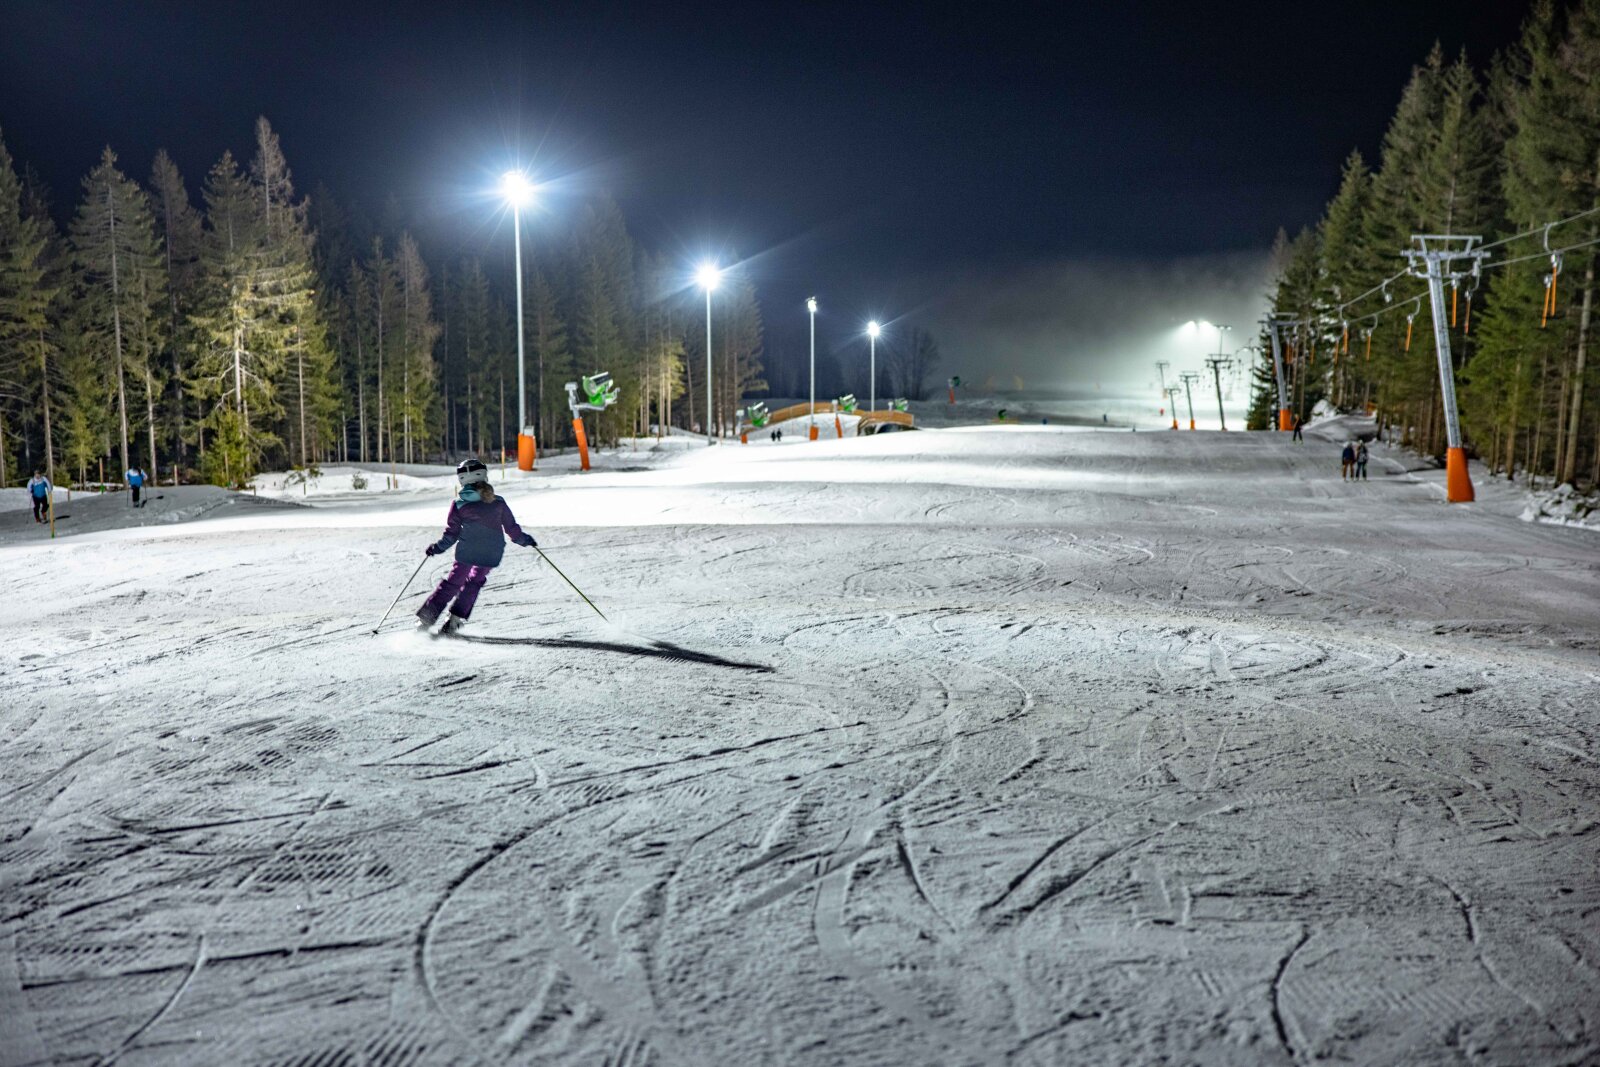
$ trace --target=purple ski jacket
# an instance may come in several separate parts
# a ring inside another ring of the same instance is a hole
[[[441,553],[455,544],[457,562],[476,566],[495,567],[502,562],[505,544],[502,531],[515,543],[526,547],[534,544],[533,538],[521,529],[505,501],[497,496],[492,502],[455,500],[452,505],[443,535],[431,548],[434,554]]]

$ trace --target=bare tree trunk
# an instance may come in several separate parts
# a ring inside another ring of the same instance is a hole
[[[159,483],[159,468],[156,451],[156,421],[154,403],[153,379],[148,366],[148,352],[144,374],[147,404],[147,424],[150,468],[154,473],[153,478]],[[173,482],[176,484],[176,474]]]
[[[112,275],[114,340],[115,344],[121,456],[125,471],[129,466],[129,437],[123,356],[123,347],[120,317],[120,286],[119,263],[116,244],[116,214],[111,185],[107,185],[107,201]]]
[[[42,327],[39,336],[44,438],[47,469],[47,476],[54,486],[55,480],[48,368],[44,335]]]
[[[301,343],[300,330],[296,326],[296,365],[301,463],[302,468],[309,469],[309,448],[305,404],[303,354],[303,344]]]
[[[1591,323],[1593,290],[1595,278],[1594,259],[1592,255],[1585,272],[1579,324],[1567,434],[1568,445],[1566,461],[1557,478],[1558,483],[1573,481],[1576,471],[1578,438],[1582,408],[1584,377],[1586,361],[1587,336]]]

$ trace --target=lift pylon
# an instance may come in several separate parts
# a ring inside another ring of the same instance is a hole
[[[1427,281],[1439,371],[1441,394],[1447,437],[1447,497],[1450,502],[1469,502],[1475,499],[1461,437],[1453,374],[1448,321],[1445,314],[1444,283],[1447,278],[1453,282],[1479,271],[1488,252],[1478,247],[1482,242],[1481,236],[1464,236],[1417,234],[1412,236],[1413,248],[1403,250],[1412,274]],[[1454,266],[1460,261],[1467,261],[1466,269],[1457,271]]]

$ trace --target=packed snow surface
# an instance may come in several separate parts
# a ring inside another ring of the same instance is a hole
[[[1032,425],[696,448],[690,439],[605,453],[585,475],[568,455],[496,480],[521,521],[612,621],[603,624],[534,552],[510,547],[462,640],[420,636],[408,617],[448,564],[430,559],[381,633],[372,628],[442,525],[453,483],[447,468],[370,469],[359,491],[349,470],[261,479],[255,498],[179,486],[134,513],[123,496],[72,502],[54,541],[19,508],[0,512],[0,574],[14,606],[0,625],[0,1064],[679,1064],[1572,1063],[1600,1061],[1600,547],[1594,531],[1524,523],[1501,508],[1443,504],[1437,476],[1378,448],[1368,483],[1339,480],[1339,435],[1073,432]]]

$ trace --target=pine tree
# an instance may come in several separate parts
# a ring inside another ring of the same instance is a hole
[[[414,462],[417,456],[416,443],[428,436],[430,418],[434,413],[434,387],[436,370],[433,351],[441,330],[432,313],[432,299],[427,270],[416,244],[409,233],[402,233],[394,264],[401,295],[401,319],[399,323],[399,372],[398,413],[402,431],[406,462]]]
[[[1320,239],[1322,284],[1319,303],[1331,310],[1335,318],[1330,376],[1334,404],[1348,404],[1352,378],[1361,376],[1360,364],[1353,367],[1349,354],[1352,334],[1351,313],[1344,303],[1363,293],[1358,265],[1362,256],[1366,217],[1370,202],[1372,177],[1359,151],[1352,151],[1345,162],[1339,190],[1329,205],[1320,227]]]
[[[566,437],[567,411],[564,383],[575,378],[577,371],[573,349],[569,342],[566,322],[557,299],[555,288],[545,270],[536,265],[531,273],[526,312],[528,335],[526,345],[533,364],[532,392],[535,400],[537,414],[536,432],[541,440],[551,444]]]
[[[142,352],[130,346],[133,340],[144,346],[152,344],[165,300],[152,215],[145,194],[116,168],[116,155],[107,146],[99,163],[84,180],[84,195],[71,230],[72,251],[84,285],[79,303],[84,327],[99,342],[115,388],[120,459],[125,469],[131,464],[129,378],[143,373]],[[149,461],[154,468],[157,458],[152,454]]]
[[[38,382],[47,473],[54,481],[54,454],[50,388],[53,345],[52,308],[58,292],[49,263],[53,227],[26,208],[23,189],[3,140],[0,136],[0,392],[31,394],[30,383]],[[0,402],[0,487],[8,483],[9,475],[3,441],[7,410]]]
[[[185,460],[186,441],[185,396],[183,385],[195,342],[186,332],[188,320],[195,306],[203,223],[192,205],[182,178],[176,166],[164,150],[157,150],[150,180],[150,196],[158,235],[167,299],[166,317],[163,333],[167,343],[166,369],[174,389],[169,393],[170,421],[175,468],[180,468]]]
[[[275,385],[281,370],[281,351],[272,332],[275,310],[266,257],[267,234],[252,189],[227,151],[208,175],[204,192],[206,223],[200,258],[199,297],[190,321],[199,348],[189,386],[205,407],[210,440],[202,439],[202,468],[208,479],[221,484],[242,485],[251,477],[263,453],[279,442],[265,427],[280,415]]]

